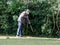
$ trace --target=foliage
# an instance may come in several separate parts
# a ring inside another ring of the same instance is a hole
[[[28,25],[28,30],[25,25],[24,27],[23,32],[23,35],[30,35],[39,36],[43,34],[44,35],[48,35],[48,36],[53,34],[54,33],[52,28],[53,24],[52,18],[53,20],[52,15],[53,14],[55,9],[58,7],[57,4],[56,0],[51,1],[53,0],[50,1],[48,0],[45,1],[39,2],[32,2],[28,3],[28,7],[30,10],[30,14],[29,18],[31,22],[31,24],[33,28],[33,33],[31,30],[29,26]],[[0,3],[0,30],[1,34],[14,34],[15,35],[16,34],[17,26],[17,20],[20,13],[26,9],[27,9],[27,8],[26,4],[19,2],[15,0],[10,1],[10,2],[9,4],[7,0],[2,0],[4,1],[1,0]],[[56,33],[58,32],[57,30]],[[26,29],[25,30],[25,28],[26,28]]]

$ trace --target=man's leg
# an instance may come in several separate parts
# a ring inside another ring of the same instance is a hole
[[[23,24],[20,22],[18,22],[18,27],[17,32],[17,36],[20,36],[21,38],[22,34]]]

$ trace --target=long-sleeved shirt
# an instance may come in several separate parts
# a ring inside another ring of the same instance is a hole
[[[24,23],[26,22],[29,23],[28,20],[28,16],[25,12],[24,10],[19,16],[18,19],[19,22]]]

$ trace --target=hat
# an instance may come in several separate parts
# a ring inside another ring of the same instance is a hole
[[[27,8],[26,13],[29,14],[30,10],[28,9]]]

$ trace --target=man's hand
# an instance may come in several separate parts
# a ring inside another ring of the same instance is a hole
[[[31,24],[29,20],[28,24]]]

